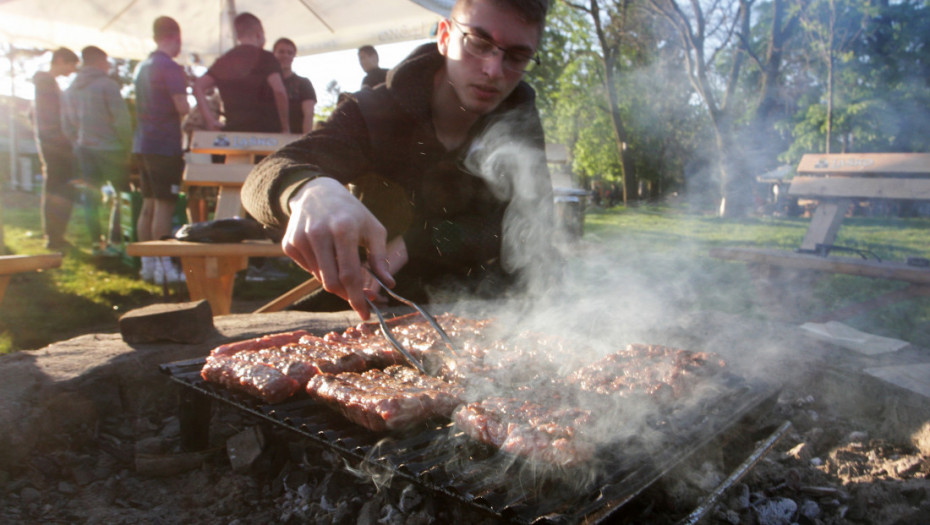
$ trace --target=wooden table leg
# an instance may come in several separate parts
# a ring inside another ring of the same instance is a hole
[[[181,260],[191,300],[206,299],[210,304],[214,316],[230,314],[236,273],[247,268],[248,258],[244,256],[182,256]]]
[[[11,279],[11,275],[7,274],[2,274],[4,275],[0,275],[0,301],[1,303],[4,296],[5,291]]]

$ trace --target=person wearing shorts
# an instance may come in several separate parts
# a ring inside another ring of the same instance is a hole
[[[187,78],[182,67],[173,60],[181,51],[181,34],[179,25],[173,18],[163,16],[156,19],[153,25],[154,39],[158,47],[137,69],[135,80],[137,103],[136,107],[138,124],[134,139],[133,150],[139,161],[143,201],[137,224],[138,241],[158,240],[172,234],[172,219],[179,195],[184,168],[181,123],[183,117],[190,109],[187,99]],[[141,275],[144,280],[160,284],[182,280],[182,276],[169,258],[143,258]]]

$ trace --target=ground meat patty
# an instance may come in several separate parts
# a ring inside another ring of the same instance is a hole
[[[721,371],[726,365],[719,355],[703,352],[695,352],[658,345],[630,344],[627,348],[604,357],[572,373],[566,378],[566,382],[588,392],[621,396],[638,395],[649,396],[660,402],[668,402],[686,395],[701,380]]]
[[[382,370],[369,370],[363,373],[320,374],[311,379],[307,386],[308,394],[340,412],[348,419],[371,430],[378,431],[402,429],[436,417],[448,417],[458,404],[461,393],[459,389],[441,380],[423,375],[411,368],[403,366],[392,366]]]
[[[208,357],[200,375],[207,381],[223,385],[231,389],[243,392],[260,398],[269,403],[278,403],[288,398],[300,389],[301,384],[280,370],[262,363],[238,359],[231,356],[220,355]]]
[[[279,347],[266,347],[256,350],[243,350],[230,354],[211,355],[207,359],[201,373],[205,380],[216,383],[257,396],[268,403],[278,403],[301,390],[312,377],[321,373],[337,373],[347,371],[360,371],[367,368],[367,362],[351,346],[327,342],[320,338],[305,333],[295,342]]]
[[[229,343],[218,346],[211,351],[210,355],[217,356],[233,355],[240,352],[249,351],[255,351],[267,348],[271,348],[280,347],[290,343],[296,342],[302,337],[310,335],[308,331],[298,330],[297,331],[285,332],[267,335],[246,340]]]
[[[517,398],[494,397],[478,402],[463,405],[454,412],[453,417],[456,427],[464,431],[471,438],[498,448],[502,451],[557,466],[569,467],[586,462],[593,456],[595,446],[584,437],[584,429],[591,423],[592,413],[585,409],[574,407],[551,407]]]

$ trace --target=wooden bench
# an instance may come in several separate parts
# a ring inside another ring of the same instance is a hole
[[[924,259],[916,258],[911,261],[885,261],[864,252],[834,245],[837,234],[851,206],[865,202],[874,203],[882,199],[924,201],[930,201],[930,154],[877,153],[873,154],[804,154],[788,190],[789,197],[817,201],[807,232],[798,249],[793,251],[740,247],[721,247],[711,249],[710,254],[714,258],[742,261],[754,266],[757,271],[770,272],[773,267],[849,274],[866,277],[904,281],[910,284],[908,289],[896,292],[862,305],[848,308],[836,315],[848,315],[910,296],[930,294],[930,267],[923,266]]]
[[[249,257],[280,257],[284,255],[280,245],[267,241],[252,241],[240,243],[195,243],[172,240],[131,243],[127,248],[127,253],[132,256],[176,257],[180,258],[191,300],[207,299],[215,316],[230,313],[236,272],[246,269]],[[226,156],[225,164],[191,162],[186,165],[183,180],[184,186],[210,186],[218,188],[217,204],[213,218],[218,219],[244,216],[239,193],[258,156],[272,153],[284,145],[297,139],[301,135],[261,133],[194,131],[191,142],[191,152],[198,154],[222,154]],[[258,311],[276,311],[284,308],[294,300],[318,287],[315,280],[311,279],[263,307]]]
[[[51,254],[29,255],[4,255],[0,256],[0,302],[2,302],[3,297],[11,279],[14,274],[19,273],[28,272],[60,267],[62,263],[63,257],[61,253],[49,253]]]

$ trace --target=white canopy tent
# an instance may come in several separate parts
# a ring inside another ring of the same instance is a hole
[[[441,16],[447,16],[455,0],[48,0],[0,0],[0,38],[19,48],[30,47],[49,49],[66,46],[77,52],[87,45],[96,45],[115,58],[142,59],[155,47],[151,38],[152,23],[157,16],[167,15],[177,20],[181,26],[184,50],[181,62],[199,59],[206,66],[217,56],[234,45],[231,20],[237,13],[250,12],[262,20],[269,43],[280,37],[288,37],[297,44],[299,56],[354,48],[364,44],[376,45],[431,38]]]

